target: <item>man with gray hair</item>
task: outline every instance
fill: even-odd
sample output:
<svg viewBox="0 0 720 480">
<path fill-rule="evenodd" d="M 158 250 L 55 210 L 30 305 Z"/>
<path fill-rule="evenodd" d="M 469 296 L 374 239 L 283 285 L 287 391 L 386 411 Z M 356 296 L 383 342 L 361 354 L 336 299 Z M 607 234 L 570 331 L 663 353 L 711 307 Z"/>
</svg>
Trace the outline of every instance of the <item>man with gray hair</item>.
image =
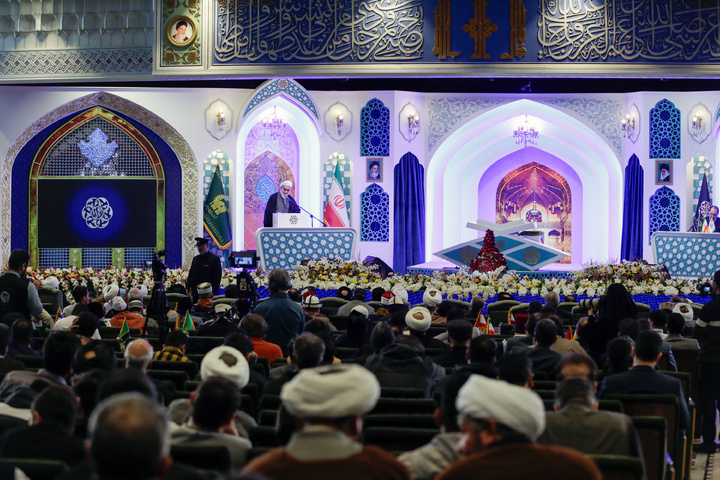
<svg viewBox="0 0 720 480">
<path fill-rule="evenodd" d="M 598 411 L 598 403 L 595 397 L 595 385 L 586 377 L 568 377 L 561 382 L 555 393 L 555 412 L 546 412 L 546 428 L 537 441 L 542 444 L 562 446 L 575 449 L 587 454 L 622 455 L 642 458 L 636 431 L 629 417 L 621 413 L 605 411 Z"/>
<path fill-rule="evenodd" d="M 271 296 L 256 307 L 255 313 L 262 316 L 266 321 L 268 328 L 266 340 L 280 346 L 286 355 L 288 342 L 303 331 L 304 320 L 304 312 L 301 306 L 289 298 L 287 292 L 290 288 L 290 278 L 288 272 L 284 269 L 280 268 L 272 271 L 268 275 L 268 288 Z"/>
<path fill-rule="evenodd" d="M 535 480 L 554 480 L 560 478 L 571 478 L 575 480 L 600 480 L 603 476 L 590 458 L 574 450 L 562 447 L 539 445 L 534 443 L 545 428 L 545 417 L 544 404 L 537 394 L 528 389 L 478 375 L 472 375 L 460 390 L 456 403 L 460 428 L 463 435 L 458 445 L 460 453 L 468 456 L 452 464 L 437 480 L 457 480 L 477 477 L 477 472 L 481 472 L 484 480 L 515 478 L 531 478 Z"/>
<path fill-rule="evenodd" d="M 141 371 L 147 378 L 150 383 L 153 383 L 163 402 L 167 404 L 174 399 L 176 391 L 176 386 L 174 382 L 169 380 L 156 379 L 148 376 L 147 374 L 153 359 L 153 348 L 147 340 L 141 339 L 137 339 L 130 342 L 125 350 L 124 356 L 126 369 L 135 369 Z"/>
<path fill-rule="evenodd" d="M 100 480 L 110 478 L 115 480 L 124 479 L 146 479 L 163 478 L 173 462 L 170 456 L 170 436 L 166 411 L 155 402 L 145 396 L 135 393 L 112 395 L 97 406 L 89 420 L 88 431 L 90 439 L 90 454 L 95 473 Z"/>
<path fill-rule="evenodd" d="M 559 308 L 560 298 L 558 293 L 553 291 L 549 291 L 544 298 L 546 306 L 552 307 L 555 311 L 555 313 L 559 316 L 565 321 L 572 323 L 573 317 L 571 312 L 564 310 Z"/>
</svg>

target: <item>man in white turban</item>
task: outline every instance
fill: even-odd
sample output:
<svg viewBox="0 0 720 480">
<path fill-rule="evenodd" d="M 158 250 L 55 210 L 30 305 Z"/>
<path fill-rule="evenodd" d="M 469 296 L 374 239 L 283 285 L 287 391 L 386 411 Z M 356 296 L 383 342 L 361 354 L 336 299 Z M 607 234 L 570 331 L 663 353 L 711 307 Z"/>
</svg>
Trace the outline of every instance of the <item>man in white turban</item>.
<svg viewBox="0 0 720 480">
<path fill-rule="evenodd" d="M 285 180 L 280 185 L 278 192 L 272 194 L 268 199 L 264 215 L 264 227 L 273 227 L 273 214 L 277 212 L 282 213 L 300 213 L 300 208 L 295 200 L 290 194 L 293 184 L 290 180 Z"/>
<path fill-rule="evenodd" d="M 534 443 L 545 428 L 545 411 L 543 402 L 537 394 L 528 389 L 478 375 L 472 375 L 459 391 L 456 404 L 462 437 L 458 445 L 459 452 L 467 456 L 449 467 L 437 480 L 449 480 L 473 478 L 481 471 L 483 480 L 505 478 L 531 478 L 535 480 L 554 480 L 560 478 L 579 480 L 600 480 L 603 476 L 590 458 L 576 451 L 562 447 L 541 445 Z"/>
<path fill-rule="evenodd" d="M 312 478 L 316 480 L 358 480 L 370 478 L 379 480 L 410 479 L 408 472 L 392 455 L 376 447 L 363 445 L 358 442 L 362 427 L 361 417 L 374 408 L 380 395 L 380 386 L 374 375 L 358 364 L 341 364 L 301 370 L 292 380 L 284 385 L 280 396 L 284 408 L 299 421 L 300 430 L 293 435 L 286 447 L 277 448 L 255 459 L 247 465 L 244 472 L 257 472 L 269 478 L 280 480 L 302 478 Z"/>
</svg>

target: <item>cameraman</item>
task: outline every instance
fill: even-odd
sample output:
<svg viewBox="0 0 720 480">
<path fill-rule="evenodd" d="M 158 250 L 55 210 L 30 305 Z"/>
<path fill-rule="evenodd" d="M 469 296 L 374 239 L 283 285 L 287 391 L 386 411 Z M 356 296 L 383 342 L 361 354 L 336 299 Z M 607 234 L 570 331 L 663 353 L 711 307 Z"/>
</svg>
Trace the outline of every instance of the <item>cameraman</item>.
<svg viewBox="0 0 720 480">
<path fill-rule="evenodd" d="M 702 429 L 703 442 L 695 447 L 694 451 L 702 453 L 714 453 L 716 449 L 715 439 L 716 435 L 715 419 L 716 403 L 720 398 L 720 270 L 715 272 L 713 280 L 712 300 L 703 306 L 693 332 L 693 337 L 697 339 L 700 345 L 699 362 L 699 382 L 700 394 L 699 409 L 703 416 Z"/>
</svg>

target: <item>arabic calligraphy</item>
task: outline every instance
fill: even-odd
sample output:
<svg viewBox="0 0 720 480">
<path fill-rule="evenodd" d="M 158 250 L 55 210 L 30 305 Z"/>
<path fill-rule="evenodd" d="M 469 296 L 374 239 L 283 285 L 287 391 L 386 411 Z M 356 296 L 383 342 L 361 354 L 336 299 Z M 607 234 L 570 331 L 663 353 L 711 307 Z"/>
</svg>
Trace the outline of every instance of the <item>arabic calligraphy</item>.
<svg viewBox="0 0 720 480">
<path fill-rule="evenodd" d="M 247 61 L 296 62 L 335 61 L 347 60 L 356 62 L 414 60 L 421 59 L 423 54 L 423 13 L 422 0 L 393 0 L 373 1 L 345 0 L 310 0 L 301 2 L 290 0 L 229 0 L 224 7 L 220 2 L 216 8 L 217 22 L 213 54 L 216 63 L 227 64 Z"/>
<path fill-rule="evenodd" d="M 510 45 L 511 49 L 509 54 L 507 53 L 501 55 L 501 59 L 523 58 L 527 52 L 525 45 L 526 37 L 526 17 L 527 11 L 523 4 L 523 0 L 510 0 Z"/>
<path fill-rule="evenodd" d="M 487 40 L 493 33 L 497 31 L 499 27 L 492 23 L 491 19 L 487 18 L 486 14 L 487 0 L 475 0 L 473 3 L 475 16 L 469 20 L 469 23 L 463 26 L 463 31 L 467 32 L 470 37 L 474 39 L 474 52 L 471 56 L 472 59 L 489 59 L 490 55 L 487 52 Z"/>
<path fill-rule="evenodd" d="M 435 45 L 431 52 L 441 60 L 445 59 L 449 56 L 454 59 L 461 52 L 451 52 L 451 0 L 438 0 L 438 4 L 434 12 L 435 16 Z"/>
<path fill-rule="evenodd" d="M 102 229 L 107 227 L 113 215 L 113 210 L 106 198 L 102 197 L 89 197 L 81 212 L 82 217 L 85 221 L 87 226 L 92 229 Z"/>
<path fill-rule="evenodd" d="M 538 40 L 541 47 L 537 57 L 561 61 L 604 61 L 619 58 L 626 61 L 639 59 L 661 61 L 671 60 L 700 62 L 717 61 L 720 57 L 720 4 L 716 2 L 700 2 L 688 0 L 654 0 L 629 2 L 622 0 L 540 0 L 538 23 Z"/>
</svg>

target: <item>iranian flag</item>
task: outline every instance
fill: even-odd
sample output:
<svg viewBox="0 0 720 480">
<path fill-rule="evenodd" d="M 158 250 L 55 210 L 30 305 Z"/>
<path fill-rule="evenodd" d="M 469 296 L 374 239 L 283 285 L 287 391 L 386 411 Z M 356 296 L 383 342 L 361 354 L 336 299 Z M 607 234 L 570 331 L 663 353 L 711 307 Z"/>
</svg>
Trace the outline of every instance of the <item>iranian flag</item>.
<svg viewBox="0 0 720 480">
<path fill-rule="evenodd" d="M 349 219 L 345 201 L 345 197 L 342 187 L 342 177 L 340 167 L 338 162 L 333 177 L 325 207 L 324 220 L 327 226 L 332 227 L 349 227 Z"/>
</svg>

